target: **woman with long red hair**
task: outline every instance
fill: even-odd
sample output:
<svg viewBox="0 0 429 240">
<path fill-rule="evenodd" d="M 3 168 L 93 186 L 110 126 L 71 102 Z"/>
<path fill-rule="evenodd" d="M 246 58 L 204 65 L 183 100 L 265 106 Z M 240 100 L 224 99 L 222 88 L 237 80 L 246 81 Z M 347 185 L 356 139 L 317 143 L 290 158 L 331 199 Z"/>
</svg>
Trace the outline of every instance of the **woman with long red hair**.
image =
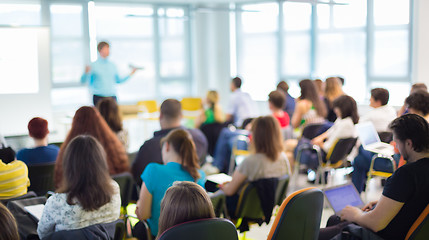
<svg viewBox="0 0 429 240">
<path fill-rule="evenodd" d="M 121 173 L 129 170 L 129 164 L 127 155 L 124 147 L 117 137 L 100 114 L 94 107 L 84 106 L 77 110 L 73 119 L 71 129 L 63 144 L 62 144 L 56 161 L 55 170 L 55 182 L 57 188 L 61 186 L 63 176 L 62 161 L 65 149 L 70 141 L 75 137 L 83 134 L 92 136 L 100 142 L 106 153 L 107 157 L 106 159 L 110 175 Z"/>
</svg>

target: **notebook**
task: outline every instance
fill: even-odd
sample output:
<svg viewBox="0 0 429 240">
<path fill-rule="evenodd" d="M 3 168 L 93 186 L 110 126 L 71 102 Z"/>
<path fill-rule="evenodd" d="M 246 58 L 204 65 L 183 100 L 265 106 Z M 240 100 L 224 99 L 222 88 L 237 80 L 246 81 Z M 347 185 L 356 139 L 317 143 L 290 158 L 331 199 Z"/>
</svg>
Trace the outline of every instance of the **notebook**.
<svg viewBox="0 0 429 240">
<path fill-rule="evenodd" d="M 359 123 L 355 125 L 359 138 L 363 148 L 368 151 L 380 154 L 387 156 L 392 156 L 394 153 L 394 148 L 392 145 L 385 143 L 381 142 L 379 137 L 372 122 L 362 122 L 364 123 Z"/>
<path fill-rule="evenodd" d="M 340 185 L 323 189 L 324 194 L 328 202 L 335 212 L 336 215 L 339 215 L 342 209 L 348 205 L 357 207 L 362 208 L 364 204 L 360 197 L 360 196 L 355 187 L 351 182 L 346 184 Z"/>
<path fill-rule="evenodd" d="M 42 215 L 44 207 L 44 204 L 35 204 L 37 205 L 33 205 L 25 206 L 24 209 L 29 213 L 38 221 L 39 221 Z"/>
<path fill-rule="evenodd" d="M 219 174 L 210 175 L 206 177 L 208 182 L 209 181 L 218 184 L 222 184 L 228 182 L 230 182 L 232 179 L 232 177 L 223 173 L 219 173 Z"/>
</svg>

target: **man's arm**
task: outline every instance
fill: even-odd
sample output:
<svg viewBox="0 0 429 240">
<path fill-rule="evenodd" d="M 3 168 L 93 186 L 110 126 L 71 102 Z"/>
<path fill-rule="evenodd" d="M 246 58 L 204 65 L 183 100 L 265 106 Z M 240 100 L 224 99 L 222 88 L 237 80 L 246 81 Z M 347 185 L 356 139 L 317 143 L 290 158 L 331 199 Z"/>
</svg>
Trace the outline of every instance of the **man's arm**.
<svg viewBox="0 0 429 240">
<path fill-rule="evenodd" d="M 342 220 L 354 222 L 359 225 L 370 229 L 375 232 L 377 232 L 385 228 L 392 220 L 398 213 L 404 204 L 404 203 L 396 201 L 382 195 L 376 206 L 372 211 L 365 212 L 358 208 L 350 206 L 347 206 L 342 210 L 340 215 Z"/>
</svg>

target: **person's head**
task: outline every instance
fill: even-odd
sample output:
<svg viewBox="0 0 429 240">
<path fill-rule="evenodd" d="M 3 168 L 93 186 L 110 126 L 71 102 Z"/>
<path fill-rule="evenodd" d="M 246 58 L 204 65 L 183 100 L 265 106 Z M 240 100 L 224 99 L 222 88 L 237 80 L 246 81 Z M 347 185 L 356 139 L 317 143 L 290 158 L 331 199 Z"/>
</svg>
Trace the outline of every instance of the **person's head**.
<svg viewBox="0 0 429 240">
<path fill-rule="evenodd" d="M 77 110 L 73 119 L 71 128 L 64 142 L 61 146 L 57 159 L 57 162 L 61 162 L 64 155 L 65 149 L 72 139 L 83 134 L 92 136 L 100 142 L 107 154 L 108 164 L 115 163 L 119 163 L 123 164 L 128 162 L 128 157 L 124 147 L 114 132 L 110 128 L 97 109 L 93 107 L 83 106 Z M 57 184 L 60 184 L 62 177 L 62 169 L 61 164 L 56 167 L 55 177 Z M 112 169 L 121 169 L 125 167 L 123 165 L 108 166 Z"/>
<path fill-rule="evenodd" d="M 166 230 L 178 224 L 198 219 L 213 218 L 215 217 L 215 215 L 211 200 L 205 190 L 197 184 L 192 182 L 182 181 L 184 182 L 176 182 L 169 188 L 167 190 L 161 203 L 159 223 L 159 234 L 162 234 Z"/>
<path fill-rule="evenodd" d="M 315 86 L 312 80 L 308 79 L 303 79 L 305 80 L 300 81 L 299 85 L 301 89 L 301 93 L 300 100 L 305 99 L 311 101 L 319 116 L 326 117 L 327 113 L 327 110 L 325 105 L 320 99 Z"/>
<path fill-rule="evenodd" d="M 343 119 L 350 116 L 354 124 L 358 123 L 359 119 L 359 115 L 358 114 L 356 101 L 351 97 L 346 95 L 344 95 L 335 99 L 333 103 L 334 112 L 336 113 L 339 118 Z"/>
<path fill-rule="evenodd" d="M 343 85 L 344 87 L 345 81 L 344 77 L 338 76 L 336 77 L 341 81 L 342 87 Z"/>
<path fill-rule="evenodd" d="M 161 127 L 164 128 L 170 128 L 179 126 L 182 118 L 182 109 L 181 104 L 178 100 L 174 99 L 167 99 L 161 104 L 160 109 L 160 115 Z"/>
<path fill-rule="evenodd" d="M 173 159 L 177 159 L 184 169 L 188 171 L 195 181 L 200 178 L 200 174 L 198 173 L 199 165 L 199 161 L 195 146 L 190 133 L 183 129 L 177 129 L 169 132 L 166 137 L 162 138 L 161 142 L 162 148 L 162 158 L 165 163 L 170 161 Z"/>
<path fill-rule="evenodd" d="M 77 199 L 82 208 L 87 211 L 97 210 L 102 206 L 110 201 L 113 194 L 113 188 L 110 183 L 111 179 L 109 173 L 106 161 L 106 154 L 102 146 L 94 137 L 87 135 L 81 135 L 72 139 L 66 148 L 62 164 L 63 170 L 63 184 L 59 192 L 67 193 L 67 204 L 74 205 Z"/>
<path fill-rule="evenodd" d="M 327 78 L 325 84 L 325 97 L 331 102 L 338 97 L 344 94 L 342 88 L 341 81 L 336 77 L 329 77 L 331 78 Z"/>
<path fill-rule="evenodd" d="M 232 90 L 230 91 L 235 91 L 236 89 L 240 89 L 242 84 L 242 79 L 240 77 L 236 77 L 232 79 L 230 89 Z"/>
<path fill-rule="evenodd" d="M 428 90 L 426 84 L 422 83 L 416 83 L 412 85 L 411 88 L 410 94 L 414 93 L 415 92 L 420 91 L 420 90 L 428 92 L 426 91 Z"/>
<path fill-rule="evenodd" d="M 109 56 L 110 52 L 110 47 L 109 43 L 108 43 L 104 41 L 100 42 L 99 42 L 97 46 L 97 49 L 99 53 L 102 58 L 107 58 Z"/>
<path fill-rule="evenodd" d="M 114 132 L 118 132 L 122 130 L 122 123 L 121 116 L 120 116 L 117 102 L 112 98 L 104 98 L 98 102 L 96 107 L 109 126 Z"/>
<path fill-rule="evenodd" d="M 29 136 L 35 139 L 43 139 L 47 136 L 49 132 L 48 128 L 48 124 L 47 120 L 44 119 L 39 117 L 34 117 L 36 118 L 31 119 L 28 124 Z"/>
<path fill-rule="evenodd" d="M 288 93 L 289 87 L 289 85 L 284 81 L 280 81 L 277 86 L 277 90 L 280 90 L 284 92 L 284 93 Z"/>
<path fill-rule="evenodd" d="M 426 117 L 429 113 L 429 92 L 425 91 L 420 90 L 420 91 L 415 92 L 406 98 L 405 103 L 407 104 L 409 112 L 412 113 L 417 114 L 423 117 Z"/>
<path fill-rule="evenodd" d="M 396 143 L 396 146 L 401 154 L 405 160 L 412 160 L 414 161 L 419 159 L 409 159 L 414 155 L 415 152 L 419 153 L 424 152 L 429 152 L 429 129 L 428 122 L 422 117 L 416 114 L 407 114 L 397 118 L 390 123 L 389 126 L 393 133 L 393 139 Z"/>
<path fill-rule="evenodd" d="M 285 102 L 285 100 L 286 98 L 284 93 L 280 91 L 273 91 L 267 96 L 269 97 L 268 101 L 270 110 L 274 111 L 278 110 L 283 109 Z"/>
<path fill-rule="evenodd" d="M 276 161 L 280 153 L 284 150 L 283 143 L 282 135 L 278 121 L 274 117 L 270 116 L 262 116 L 253 120 L 251 129 L 253 142 L 254 151 L 257 153 L 262 153 L 266 155 L 271 161 Z"/>
<path fill-rule="evenodd" d="M 18 229 L 16 221 L 14 217 L 10 211 L 1 203 L 0 204 L 0 240 L 4 240 L 19 239 Z"/>
<path fill-rule="evenodd" d="M 389 98 L 389 93 L 387 89 L 381 88 L 375 88 L 371 90 L 370 106 L 374 108 L 380 107 L 388 104 Z"/>
<path fill-rule="evenodd" d="M 217 91 L 213 90 L 207 92 L 206 101 L 207 99 L 207 103 L 212 109 L 217 104 L 219 100 L 219 96 Z"/>
<path fill-rule="evenodd" d="M 2 148 L 1 147 L 0 145 L 0 159 L 3 163 L 7 164 L 15 160 L 16 158 L 16 154 L 14 150 L 10 147 L 6 147 Z"/>
</svg>

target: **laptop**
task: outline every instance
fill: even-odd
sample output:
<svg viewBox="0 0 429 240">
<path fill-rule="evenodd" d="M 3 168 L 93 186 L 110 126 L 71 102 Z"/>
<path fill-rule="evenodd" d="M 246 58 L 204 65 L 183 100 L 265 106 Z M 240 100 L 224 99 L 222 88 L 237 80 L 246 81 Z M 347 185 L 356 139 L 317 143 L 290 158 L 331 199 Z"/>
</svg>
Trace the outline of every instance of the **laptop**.
<svg viewBox="0 0 429 240">
<path fill-rule="evenodd" d="M 333 209 L 335 214 L 339 216 L 341 211 L 348 205 L 353 206 L 360 208 L 364 207 L 364 204 L 360 197 L 360 196 L 355 187 L 352 183 L 349 183 L 341 185 L 335 186 L 323 189 L 323 192 L 328 202 Z"/>
<path fill-rule="evenodd" d="M 368 151 L 380 154 L 387 156 L 392 156 L 394 153 L 394 148 L 392 145 L 385 143 L 381 142 L 377 132 L 372 122 L 362 122 L 364 123 L 359 123 L 355 125 L 359 138 L 363 148 Z"/>
</svg>

